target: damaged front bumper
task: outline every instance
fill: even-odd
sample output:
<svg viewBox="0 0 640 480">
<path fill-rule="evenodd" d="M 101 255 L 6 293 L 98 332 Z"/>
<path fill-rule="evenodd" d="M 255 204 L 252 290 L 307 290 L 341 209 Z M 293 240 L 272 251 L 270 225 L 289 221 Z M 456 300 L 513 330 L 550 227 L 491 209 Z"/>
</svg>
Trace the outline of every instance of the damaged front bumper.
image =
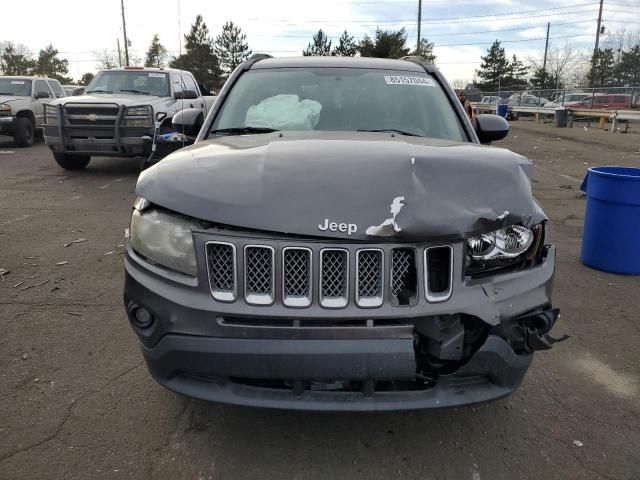
<svg viewBox="0 0 640 480">
<path fill-rule="evenodd" d="M 130 322 L 140 341 L 142 351 L 150 373 L 158 383 L 176 392 L 206 400 L 242 405 L 274 408 L 337 411 L 369 411 L 451 407 L 492 400 L 509 395 L 519 386 L 532 361 L 533 351 L 549 347 L 553 340 L 547 336 L 558 316 L 551 306 L 551 291 L 555 262 L 555 250 L 550 246 L 541 264 L 526 269 L 477 280 L 457 279 L 452 298 L 445 302 L 433 304 L 420 301 L 417 305 L 405 307 L 384 306 L 378 309 L 368 310 L 346 308 L 340 311 L 312 308 L 294 311 L 276 304 L 268 308 L 241 303 L 229 304 L 213 301 L 205 273 L 193 280 L 148 264 L 127 246 L 125 260 L 125 303 Z M 469 354 L 460 362 L 441 361 L 442 367 L 433 374 L 425 374 L 424 359 L 434 354 L 441 359 L 452 353 L 447 343 L 455 340 L 460 329 L 463 336 L 474 335 Z M 461 249 L 454 247 L 454 259 L 461 260 Z M 203 258 L 199 260 L 199 272 L 207 272 Z"/>
</svg>

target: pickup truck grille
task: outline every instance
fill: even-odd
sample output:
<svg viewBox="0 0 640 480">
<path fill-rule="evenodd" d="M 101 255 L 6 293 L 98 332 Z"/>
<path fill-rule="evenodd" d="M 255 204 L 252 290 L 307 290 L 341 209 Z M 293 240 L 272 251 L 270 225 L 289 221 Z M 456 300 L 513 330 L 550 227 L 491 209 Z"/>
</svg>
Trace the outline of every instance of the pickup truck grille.
<svg viewBox="0 0 640 480">
<path fill-rule="evenodd" d="M 225 241 L 207 241 L 205 247 L 208 279 L 211 292 L 216 301 L 233 302 L 242 297 L 247 304 L 262 306 L 272 305 L 277 302 L 287 307 L 296 308 L 310 307 L 314 301 L 324 308 L 343 308 L 352 303 L 359 308 L 380 308 L 386 303 L 392 306 L 414 306 L 421 297 L 432 303 L 447 301 L 451 297 L 453 270 L 453 249 L 450 245 L 426 247 L 416 246 L 387 246 L 383 248 L 355 245 L 345 247 L 319 246 L 313 242 L 306 245 L 256 244 L 239 245 Z M 424 291 L 419 293 L 421 283 Z"/>
</svg>

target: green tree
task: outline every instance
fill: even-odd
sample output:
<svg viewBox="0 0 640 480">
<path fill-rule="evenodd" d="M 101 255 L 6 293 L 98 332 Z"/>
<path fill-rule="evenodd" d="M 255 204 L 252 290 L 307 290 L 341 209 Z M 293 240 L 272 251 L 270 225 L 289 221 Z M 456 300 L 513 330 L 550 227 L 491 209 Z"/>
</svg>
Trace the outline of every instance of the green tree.
<svg viewBox="0 0 640 480">
<path fill-rule="evenodd" d="M 221 84 L 221 72 L 218 59 L 214 53 L 211 39 L 209 35 L 209 31 L 201 15 L 197 15 L 195 23 L 191 27 L 190 32 L 184 36 L 185 42 L 185 53 L 173 59 L 170 63 L 171 67 L 190 71 L 194 75 L 198 82 L 204 84 L 209 90 Z"/>
<path fill-rule="evenodd" d="M 21 49 L 9 41 L 0 53 L 0 71 L 5 75 L 32 75 L 36 67 L 36 63 L 30 56 L 30 54 L 26 48 Z"/>
<path fill-rule="evenodd" d="M 230 21 L 225 23 L 222 29 L 222 33 L 216 38 L 214 45 L 214 53 L 218 58 L 223 74 L 228 77 L 234 69 L 250 56 L 252 52 L 246 40 L 246 35 L 242 32 L 240 28 Z"/>
<path fill-rule="evenodd" d="M 489 48 L 486 55 L 481 57 L 482 62 L 476 75 L 482 80 L 475 82 L 476 86 L 482 90 L 489 92 L 496 91 L 502 89 L 502 84 L 508 77 L 511 72 L 510 65 L 505 53 L 505 49 L 501 46 L 500 41 L 496 40 Z"/>
<path fill-rule="evenodd" d="M 58 50 L 53 47 L 50 43 L 45 49 L 40 50 L 36 63 L 35 74 L 41 76 L 57 79 L 64 84 L 72 83 L 73 79 L 64 75 L 68 74 L 68 60 L 58 58 Z"/>
<path fill-rule="evenodd" d="M 514 90 L 526 88 L 528 82 L 526 78 L 529 72 L 529 67 L 527 66 L 514 54 L 509 64 L 509 72 L 506 79 L 506 85 L 505 89 Z"/>
<path fill-rule="evenodd" d="M 148 50 L 147 50 L 145 62 L 145 67 L 155 67 L 157 68 L 164 67 L 166 63 L 168 57 L 167 50 L 160 42 L 158 34 L 154 34 L 150 45 Z"/>
<path fill-rule="evenodd" d="M 334 46 L 333 50 L 331 52 L 331 56 L 346 56 L 353 57 L 357 52 L 357 45 L 355 41 L 354 42 L 354 37 L 349 35 L 345 29 L 338 41 L 338 45 Z"/>
<path fill-rule="evenodd" d="M 326 56 L 331 55 L 331 46 L 332 42 L 328 38 L 326 34 L 320 28 L 319 31 L 313 36 L 313 40 L 303 52 L 303 56 Z"/>
<path fill-rule="evenodd" d="M 366 34 L 359 44 L 358 49 L 362 57 L 395 58 L 400 58 L 407 55 L 410 50 L 406 45 L 407 36 L 404 28 L 397 31 L 387 30 L 382 30 L 378 27 L 373 40 Z"/>
<path fill-rule="evenodd" d="M 417 49 L 412 52 L 411 51 L 411 55 L 415 55 L 420 56 L 430 63 L 435 65 L 436 56 L 433 51 L 434 45 L 431 41 L 430 43 L 427 38 L 422 38 L 419 45 Z"/>
<path fill-rule="evenodd" d="M 598 51 L 593 54 L 591 61 L 591 67 L 587 77 L 591 86 L 611 86 L 614 82 L 614 71 L 615 65 L 613 51 L 610 47 L 605 49 L 598 49 Z"/>
<path fill-rule="evenodd" d="M 90 72 L 87 72 L 83 74 L 79 82 L 79 84 L 85 86 L 89 84 L 93 79 L 95 75 L 94 74 Z"/>
<path fill-rule="evenodd" d="M 622 86 L 636 86 L 640 85 L 640 45 L 635 45 L 627 51 L 621 51 L 620 62 L 616 65 L 614 75 L 616 83 Z"/>
<path fill-rule="evenodd" d="M 531 85 L 535 88 L 540 89 L 550 89 L 555 88 L 558 83 L 558 79 L 548 68 L 543 70 L 542 66 L 534 71 L 530 81 Z"/>
</svg>

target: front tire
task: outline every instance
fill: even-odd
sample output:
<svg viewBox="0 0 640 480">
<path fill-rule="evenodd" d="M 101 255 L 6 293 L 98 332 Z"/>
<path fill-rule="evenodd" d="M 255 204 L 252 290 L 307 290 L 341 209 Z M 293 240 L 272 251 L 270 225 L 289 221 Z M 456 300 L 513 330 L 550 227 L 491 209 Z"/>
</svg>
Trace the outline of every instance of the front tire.
<svg viewBox="0 0 640 480">
<path fill-rule="evenodd" d="M 89 163 L 91 157 L 86 155 L 71 154 L 67 154 L 58 152 L 54 152 L 53 155 L 56 162 L 59 166 L 67 170 L 79 170 L 85 168 Z"/>
<path fill-rule="evenodd" d="M 13 136 L 15 144 L 19 147 L 28 147 L 33 145 L 35 136 L 35 129 L 33 123 L 27 118 L 21 117 L 16 118 L 14 136 Z"/>
</svg>

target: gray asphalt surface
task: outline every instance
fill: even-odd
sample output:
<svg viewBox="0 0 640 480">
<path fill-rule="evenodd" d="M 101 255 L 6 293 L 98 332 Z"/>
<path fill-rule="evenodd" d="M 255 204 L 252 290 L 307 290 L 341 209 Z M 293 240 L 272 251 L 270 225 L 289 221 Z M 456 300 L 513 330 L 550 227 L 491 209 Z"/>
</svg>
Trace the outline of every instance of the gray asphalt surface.
<svg viewBox="0 0 640 480">
<path fill-rule="evenodd" d="M 276 479 L 387 478 L 434 479 L 640 479 L 640 277 L 622 277 L 591 270 L 578 262 L 585 202 L 578 188 L 588 165 L 614 164 L 640 166 L 640 134 L 623 135 L 579 128 L 563 129 L 521 121 L 515 122 L 509 139 L 498 143 L 533 158 L 536 168 L 535 194 L 550 217 L 558 252 L 555 300 L 563 313 L 554 333 L 573 336 L 549 352 L 539 353 L 521 388 L 510 398 L 473 407 L 440 411 L 374 414 L 310 414 L 231 407 L 186 399 L 157 386 L 147 372 L 122 308 L 122 241 L 133 200 L 138 162 L 124 159 L 94 159 L 85 171 L 69 173 L 57 167 L 45 145 L 16 150 L 8 137 L 0 137 L 0 267 L 9 270 L 0 285 L 0 479 L 129 479 Z"/>
</svg>

